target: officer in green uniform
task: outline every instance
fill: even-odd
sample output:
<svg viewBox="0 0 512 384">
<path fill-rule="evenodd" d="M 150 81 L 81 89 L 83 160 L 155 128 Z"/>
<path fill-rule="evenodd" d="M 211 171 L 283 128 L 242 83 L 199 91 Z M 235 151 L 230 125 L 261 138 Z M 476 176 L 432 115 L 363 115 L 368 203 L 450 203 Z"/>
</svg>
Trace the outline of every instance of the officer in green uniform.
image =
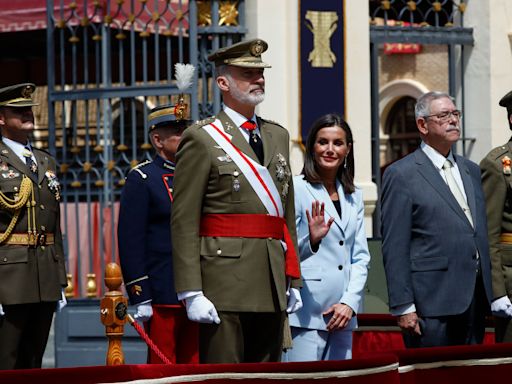
<svg viewBox="0 0 512 384">
<path fill-rule="evenodd" d="M 259 38 L 220 49 L 209 56 L 209 60 L 215 62 L 216 82 L 223 96 L 223 109 L 218 115 L 192 125 L 184 133 L 177 154 L 177 162 L 174 181 L 174 202 L 171 223 L 175 284 L 179 300 L 185 300 L 188 318 L 199 323 L 200 363 L 227 363 L 276 361 L 280 359 L 286 313 L 299 309 L 302 304 L 298 288 L 301 284 L 297 258 L 293 185 L 289 163 L 289 135 L 287 130 L 279 125 L 255 115 L 255 108 L 264 98 L 265 88 L 264 69 L 270 66 L 262 61 L 261 55 L 267 48 L 267 43 Z"/>
<path fill-rule="evenodd" d="M 36 85 L 26 82 L 0 89 L 0 130 L 1 134 L 0 149 L 0 369 L 40 368 L 54 312 L 58 302 L 63 302 L 63 288 L 67 285 L 59 214 L 60 189 L 55 160 L 50 154 L 31 145 L 29 138 L 34 129 L 34 117 L 32 106 L 39 105 L 31 99 Z"/>
<path fill-rule="evenodd" d="M 492 280 L 494 300 L 491 304 L 491 309 L 495 317 L 495 334 L 496 342 L 512 342 L 512 304 L 510 299 L 512 295 L 512 171 L 511 167 L 512 159 L 512 137 L 507 143 L 492 150 L 480 163 L 483 187 L 486 199 L 486 204 L 488 224 L 488 233 L 492 270 Z M 507 109 L 509 127 L 512 129 L 512 90 L 500 100 L 499 105 Z"/>
</svg>

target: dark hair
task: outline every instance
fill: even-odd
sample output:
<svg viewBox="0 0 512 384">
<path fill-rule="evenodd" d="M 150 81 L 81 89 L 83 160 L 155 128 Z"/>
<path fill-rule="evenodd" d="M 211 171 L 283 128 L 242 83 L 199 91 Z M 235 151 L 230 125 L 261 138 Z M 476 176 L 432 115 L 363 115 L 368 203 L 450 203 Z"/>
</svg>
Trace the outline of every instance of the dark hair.
<svg viewBox="0 0 512 384">
<path fill-rule="evenodd" d="M 354 180 L 354 148 L 352 132 L 347 122 L 337 114 L 332 113 L 321 116 L 313 123 L 310 129 L 306 143 L 306 148 L 304 166 L 302 172 L 305 180 L 311 183 L 321 183 L 323 182 L 318 172 L 316 161 L 314 155 L 314 147 L 317 135 L 320 129 L 333 126 L 340 127 L 346 134 L 347 145 L 351 147 L 346 159 L 346 169 L 342 164 L 338 169 L 336 177 L 341 183 L 345 194 L 350 194 L 355 191 Z"/>
</svg>

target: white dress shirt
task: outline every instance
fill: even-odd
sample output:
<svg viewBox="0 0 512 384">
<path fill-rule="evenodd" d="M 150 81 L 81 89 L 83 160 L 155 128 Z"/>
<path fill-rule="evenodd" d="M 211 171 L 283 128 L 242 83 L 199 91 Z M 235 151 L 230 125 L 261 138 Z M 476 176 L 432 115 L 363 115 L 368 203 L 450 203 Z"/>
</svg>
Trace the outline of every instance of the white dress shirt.
<svg viewBox="0 0 512 384">
<path fill-rule="evenodd" d="M 242 134 L 245 138 L 248 143 L 250 138 L 248 130 L 241 127 L 242 124 L 248 120 L 251 120 L 256 124 L 256 128 L 254 131 L 257 135 L 261 137 L 259 127 L 257 121 L 255 113 L 251 119 L 247 119 L 246 117 L 236 111 L 225 105 L 223 105 L 223 110 L 228 116 L 237 126 Z"/>
</svg>

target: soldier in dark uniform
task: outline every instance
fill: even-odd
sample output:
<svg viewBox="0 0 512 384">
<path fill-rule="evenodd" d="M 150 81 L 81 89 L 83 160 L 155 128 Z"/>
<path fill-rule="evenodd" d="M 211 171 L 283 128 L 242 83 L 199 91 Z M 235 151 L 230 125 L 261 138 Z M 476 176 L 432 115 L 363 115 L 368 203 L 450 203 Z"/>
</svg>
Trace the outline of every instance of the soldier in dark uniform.
<svg viewBox="0 0 512 384">
<path fill-rule="evenodd" d="M 40 368 L 57 302 L 64 302 L 63 289 L 67 284 L 61 233 L 59 204 L 60 192 L 55 160 L 45 151 L 32 147 L 29 138 L 34 129 L 34 117 L 31 106 L 39 105 L 31 99 L 36 85 L 27 82 L 0 89 L 0 129 L 1 133 L 0 152 L 0 369 L 15 369 Z"/>
<path fill-rule="evenodd" d="M 118 243 L 121 266 L 126 288 L 131 304 L 138 307 L 134 318 L 144 321 L 149 321 L 153 314 L 152 304 L 178 304 L 174 287 L 171 250 L 170 219 L 173 196 L 173 180 L 175 165 L 175 154 L 183 131 L 190 122 L 189 120 L 176 118 L 174 105 L 164 105 L 151 110 L 148 119 L 151 141 L 156 151 L 156 155 L 152 161 L 146 161 L 133 168 L 128 174 L 121 198 L 118 229 Z"/>
<path fill-rule="evenodd" d="M 493 301 L 491 305 L 492 312 L 495 316 L 495 334 L 496 342 L 512 342 L 512 304 L 510 299 L 512 295 L 512 172 L 511 168 L 512 158 L 512 137 L 508 142 L 492 150 L 480 163 L 483 187 L 486 198 L 486 204 L 488 224 L 488 233 L 492 270 Z M 512 90 L 500 100 L 499 105 L 507 109 L 509 127 L 512 129 Z"/>
</svg>

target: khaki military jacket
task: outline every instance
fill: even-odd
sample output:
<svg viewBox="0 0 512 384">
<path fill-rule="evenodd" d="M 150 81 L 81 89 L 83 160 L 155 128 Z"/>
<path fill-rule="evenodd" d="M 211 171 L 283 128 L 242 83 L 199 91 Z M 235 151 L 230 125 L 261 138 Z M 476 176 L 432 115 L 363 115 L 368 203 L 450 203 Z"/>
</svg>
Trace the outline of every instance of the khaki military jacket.
<svg viewBox="0 0 512 384">
<path fill-rule="evenodd" d="M 38 165 L 38 173 L 37 178 L 12 150 L 0 140 L 0 192 L 12 200 L 19 192 L 23 176 L 31 178 L 33 189 L 33 196 L 35 203 L 35 227 L 39 234 L 54 234 L 54 244 L 44 245 L 44 239 L 40 237 L 39 245 L 35 246 L 6 244 L 6 242 L 0 243 L 0 304 L 5 305 L 57 301 L 61 298 L 61 289 L 66 286 L 66 275 L 60 225 L 60 215 L 57 186 L 58 181 L 56 177 L 57 173 L 55 160 L 44 150 L 32 149 Z M 18 220 L 12 232 L 14 234 L 26 235 L 29 227 L 27 208 L 23 207 L 20 212 Z M 0 234 L 5 232 L 13 216 L 13 212 L 0 205 Z"/>
<path fill-rule="evenodd" d="M 199 232 L 202 214 L 267 214 L 266 209 L 238 167 L 201 126 L 215 121 L 215 117 L 191 126 L 184 132 L 178 151 L 174 182 L 174 196 L 171 226 L 175 283 L 177 292 L 201 289 L 219 311 L 279 312 L 286 308 L 286 293 L 285 260 L 282 245 L 278 239 L 254 238 L 200 237 Z M 296 240 L 293 183 L 289 162 L 289 134 L 285 128 L 258 117 L 258 123 L 264 148 L 264 162 L 280 194 L 286 220 L 293 242 L 297 244 Z M 222 111 L 217 117 L 221 122 L 227 134 L 232 135 L 232 143 L 249 157 L 257 161 L 257 157 L 239 129 Z M 292 286 L 300 286 L 300 279 L 292 282 Z M 283 170 L 283 158 L 286 163 Z"/>
<path fill-rule="evenodd" d="M 482 182 L 486 200 L 486 205 L 488 225 L 488 233 L 492 271 L 492 276 L 493 294 L 494 298 L 499 298 L 507 294 L 512 297 L 512 244 L 508 244 L 500 242 L 500 237 L 502 233 L 512 233 L 512 176 L 510 166 L 506 166 L 507 160 L 512 161 L 512 140 L 504 145 L 495 148 L 481 161 L 480 165 L 482 172 Z"/>
</svg>

